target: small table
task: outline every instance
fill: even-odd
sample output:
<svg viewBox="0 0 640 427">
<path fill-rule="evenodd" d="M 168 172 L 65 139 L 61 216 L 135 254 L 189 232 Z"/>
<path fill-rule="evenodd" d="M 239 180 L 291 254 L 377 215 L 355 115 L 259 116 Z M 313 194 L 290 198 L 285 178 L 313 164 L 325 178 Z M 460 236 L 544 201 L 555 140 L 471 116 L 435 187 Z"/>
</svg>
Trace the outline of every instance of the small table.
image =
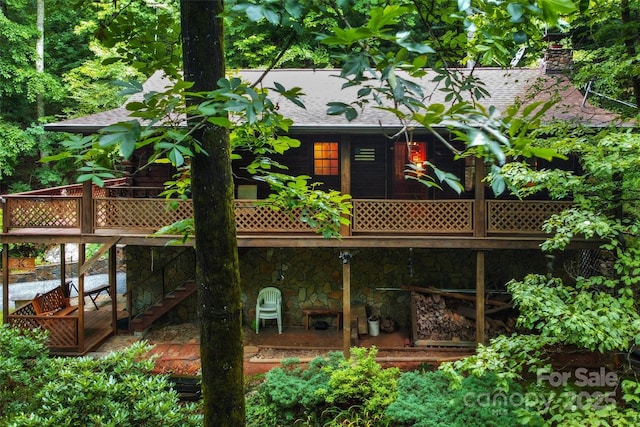
<svg viewBox="0 0 640 427">
<path fill-rule="evenodd" d="M 93 289 L 85 290 L 83 291 L 83 298 L 88 296 L 96 308 L 96 310 L 99 310 L 96 300 L 100 293 L 105 292 L 110 296 L 110 284 L 105 284 Z M 70 289 L 72 288 L 76 290 L 76 293 L 78 293 L 78 289 L 72 282 L 68 282 Z"/>
<path fill-rule="evenodd" d="M 340 329 L 340 325 L 342 314 L 342 310 L 330 309 L 302 309 L 302 311 L 305 316 L 305 329 L 309 330 L 310 317 L 315 316 L 322 316 L 320 315 L 329 316 L 336 316 L 336 329 L 338 330 Z"/>
</svg>

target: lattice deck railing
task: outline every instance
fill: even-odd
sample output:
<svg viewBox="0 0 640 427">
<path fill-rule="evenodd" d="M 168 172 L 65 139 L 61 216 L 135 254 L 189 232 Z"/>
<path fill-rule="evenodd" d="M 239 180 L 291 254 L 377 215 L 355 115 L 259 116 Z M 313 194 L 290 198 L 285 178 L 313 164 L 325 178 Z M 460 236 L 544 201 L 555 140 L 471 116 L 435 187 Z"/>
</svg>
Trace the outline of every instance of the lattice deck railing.
<svg viewBox="0 0 640 427">
<path fill-rule="evenodd" d="M 276 232 L 293 233 L 314 233 L 312 228 L 298 220 L 296 213 L 292 219 L 287 213 L 281 211 L 277 211 L 265 206 L 257 206 L 255 201 L 240 201 L 236 200 L 235 204 L 236 224 L 237 233 L 272 233 Z"/>
<path fill-rule="evenodd" d="M 78 316 L 64 316 L 36 315 L 32 304 L 28 302 L 25 306 L 21 307 L 9 315 L 9 326 L 25 330 L 30 330 L 40 328 L 49 331 L 48 343 L 49 347 L 70 350 L 78 350 L 79 343 L 78 336 Z"/>
<path fill-rule="evenodd" d="M 457 201 L 410 201 L 388 200 L 354 200 L 353 222 L 352 229 L 353 233 L 400 233 L 417 234 L 422 233 L 441 234 L 468 234 L 473 232 L 473 224 L 472 220 L 473 202 L 469 200 Z"/>
<path fill-rule="evenodd" d="M 474 233 L 474 200 L 438 200 L 418 201 L 396 200 L 353 200 L 352 234 L 414 234 L 469 235 Z M 93 212 L 94 230 L 107 229 L 117 230 L 121 233 L 153 232 L 176 221 L 192 217 L 193 209 L 190 201 L 170 201 L 176 204 L 177 209 L 170 208 L 165 198 L 131 198 L 98 196 L 93 199 Z M 81 228 L 82 197 L 78 196 L 45 196 L 29 197 L 21 196 L 6 196 L 6 208 L 4 212 L 5 226 L 8 230 L 22 228 Z M 491 200 L 486 202 L 486 225 L 488 234 L 540 235 L 542 223 L 552 215 L 570 206 L 569 202 Z M 236 223 L 238 233 L 312 233 L 312 229 L 284 212 L 257 205 L 254 201 L 236 200 Z"/>
<path fill-rule="evenodd" d="M 94 202 L 94 225 L 96 229 L 115 229 L 124 230 L 128 229 L 139 230 L 150 230 L 155 231 L 174 222 L 191 217 L 193 213 L 192 204 L 186 201 L 174 201 L 178 209 L 173 209 L 168 203 L 166 199 L 161 198 L 151 199 L 127 198 L 96 198 Z"/>
<path fill-rule="evenodd" d="M 81 215 L 81 197 L 73 196 L 59 197 L 61 196 L 47 196 L 31 197 L 21 196 L 19 197 L 7 197 L 3 220 L 5 227 L 10 228 L 79 228 Z"/>
<path fill-rule="evenodd" d="M 571 202 L 528 201 L 515 201 L 492 200 L 487 202 L 487 233 L 494 233 L 521 234 L 532 235 L 543 234 L 542 227 L 543 223 L 553 215 L 559 213 L 571 206 Z"/>
</svg>

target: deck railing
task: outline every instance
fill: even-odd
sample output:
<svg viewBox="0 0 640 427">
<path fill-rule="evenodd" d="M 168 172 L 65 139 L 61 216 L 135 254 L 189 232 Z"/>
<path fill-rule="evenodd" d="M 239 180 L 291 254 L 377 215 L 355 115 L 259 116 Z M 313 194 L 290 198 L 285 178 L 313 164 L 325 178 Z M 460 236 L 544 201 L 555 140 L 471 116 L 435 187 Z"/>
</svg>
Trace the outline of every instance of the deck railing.
<svg viewBox="0 0 640 427">
<path fill-rule="evenodd" d="M 487 234 L 521 234 L 528 235 L 543 234 L 542 229 L 543 223 L 553 215 L 561 212 L 571 206 L 571 202 L 527 201 L 501 200 L 492 200 L 487 202 Z"/>
<path fill-rule="evenodd" d="M 414 201 L 392 200 L 353 200 L 353 210 L 352 233 L 396 233 L 419 234 L 473 234 L 473 200 L 436 200 Z"/>
<path fill-rule="evenodd" d="M 350 234 L 357 235 L 395 234 L 400 235 L 474 235 L 475 201 L 471 200 L 353 200 Z M 171 200 L 160 198 L 137 198 L 105 196 L 114 193 L 110 190 L 101 193 L 94 192 L 91 209 L 94 233 L 100 230 L 116 230 L 120 233 L 151 233 L 178 220 L 189 218 L 193 213 L 191 201 Z M 22 194 L 5 196 L 4 223 L 5 232 L 28 228 L 73 229 L 82 227 L 83 200 L 81 195 L 28 195 Z M 569 207 L 570 202 L 536 201 L 490 200 L 486 202 L 486 214 L 485 223 L 486 235 L 542 235 L 542 223 L 552 215 Z M 282 211 L 277 211 L 248 200 L 236 200 L 236 221 L 238 234 L 313 233 L 311 228 Z"/>
</svg>

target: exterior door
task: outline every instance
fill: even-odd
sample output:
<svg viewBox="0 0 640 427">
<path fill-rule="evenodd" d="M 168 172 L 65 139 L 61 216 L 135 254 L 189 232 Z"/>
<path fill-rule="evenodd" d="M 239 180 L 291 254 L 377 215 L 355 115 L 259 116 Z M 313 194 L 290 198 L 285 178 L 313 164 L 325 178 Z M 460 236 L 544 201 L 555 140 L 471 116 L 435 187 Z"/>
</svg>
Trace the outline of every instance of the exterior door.
<svg viewBox="0 0 640 427">
<path fill-rule="evenodd" d="M 388 173 L 387 158 L 387 143 L 383 140 L 373 138 L 352 139 L 351 146 L 351 194 L 354 199 L 383 199 L 388 197 L 387 186 L 387 177 Z"/>
</svg>

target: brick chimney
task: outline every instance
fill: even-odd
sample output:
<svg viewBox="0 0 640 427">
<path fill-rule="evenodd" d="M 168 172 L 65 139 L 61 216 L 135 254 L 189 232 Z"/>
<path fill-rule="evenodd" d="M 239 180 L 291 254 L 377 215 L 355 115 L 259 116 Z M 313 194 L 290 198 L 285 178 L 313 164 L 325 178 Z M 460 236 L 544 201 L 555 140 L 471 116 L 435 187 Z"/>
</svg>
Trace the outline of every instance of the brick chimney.
<svg viewBox="0 0 640 427">
<path fill-rule="evenodd" d="M 552 44 L 546 51 L 541 66 L 544 73 L 546 75 L 560 74 L 567 73 L 571 70 L 573 63 L 573 50 L 556 46 Z"/>
</svg>

